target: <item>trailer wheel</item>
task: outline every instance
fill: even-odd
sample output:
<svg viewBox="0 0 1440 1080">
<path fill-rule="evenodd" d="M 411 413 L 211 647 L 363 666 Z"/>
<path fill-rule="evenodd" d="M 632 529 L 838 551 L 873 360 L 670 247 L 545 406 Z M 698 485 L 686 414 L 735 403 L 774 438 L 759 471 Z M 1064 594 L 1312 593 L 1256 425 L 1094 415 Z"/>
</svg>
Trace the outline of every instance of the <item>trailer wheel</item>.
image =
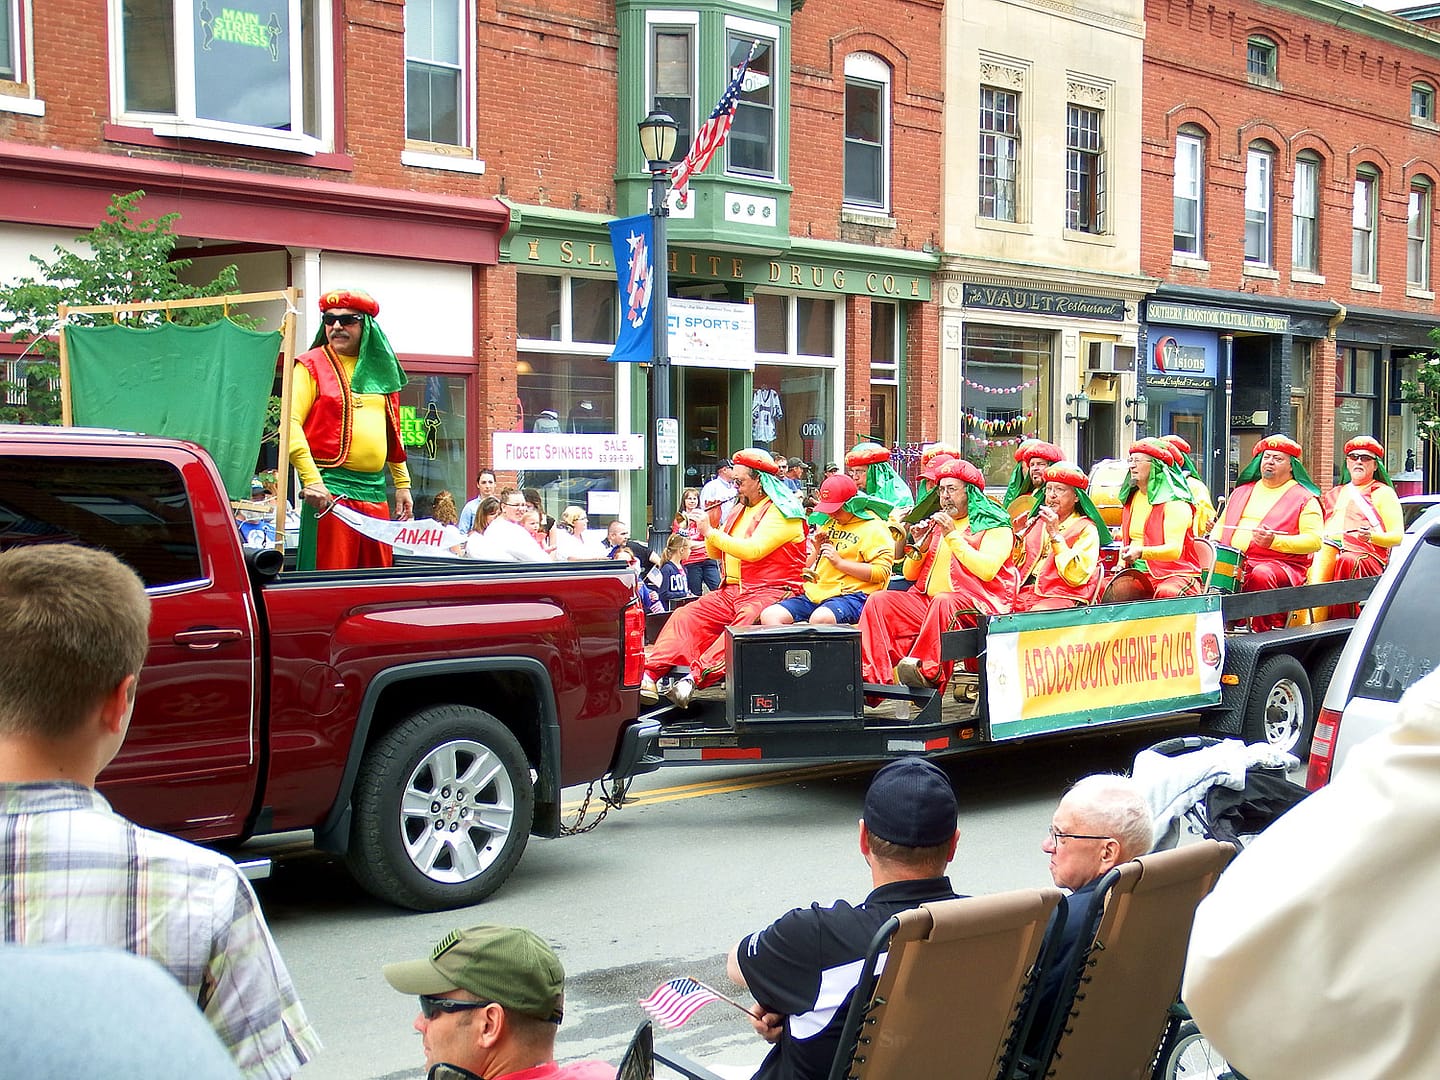
<svg viewBox="0 0 1440 1080">
<path fill-rule="evenodd" d="M 359 884 L 380 899 L 417 910 L 442 910 L 477 903 L 499 887 L 517 864 L 529 838 L 534 812 L 534 795 L 529 764 L 515 736 L 492 715 L 468 706 L 443 705 L 420 710 L 376 741 L 366 753 L 356 780 L 347 864 Z"/>
<path fill-rule="evenodd" d="M 1313 665 L 1311 678 L 1312 696 L 1316 712 L 1322 707 L 1344 646 L 1336 646 L 1321 654 L 1317 662 Z"/>
<path fill-rule="evenodd" d="M 1288 655 L 1275 655 L 1264 661 L 1254 677 L 1242 722 L 1242 735 L 1247 743 L 1262 742 L 1301 758 L 1308 754 L 1315 719 L 1312 693 L 1308 676 L 1299 661 Z"/>
</svg>

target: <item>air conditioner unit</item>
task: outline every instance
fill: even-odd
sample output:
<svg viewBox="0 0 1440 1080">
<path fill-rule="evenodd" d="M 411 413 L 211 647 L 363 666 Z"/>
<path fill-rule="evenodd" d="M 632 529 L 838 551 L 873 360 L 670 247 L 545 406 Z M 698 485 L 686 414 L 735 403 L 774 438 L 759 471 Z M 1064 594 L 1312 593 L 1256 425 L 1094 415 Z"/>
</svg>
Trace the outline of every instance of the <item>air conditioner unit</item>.
<svg viewBox="0 0 1440 1080">
<path fill-rule="evenodd" d="M 1107 373 L 1130 372 L 1135 371 L 1136 349 L 1134 345 L 1125 345 L 1112 341 L 1088 341 L 1087 346 L 1087 370 L 1094 372 Z"/>
</svg>

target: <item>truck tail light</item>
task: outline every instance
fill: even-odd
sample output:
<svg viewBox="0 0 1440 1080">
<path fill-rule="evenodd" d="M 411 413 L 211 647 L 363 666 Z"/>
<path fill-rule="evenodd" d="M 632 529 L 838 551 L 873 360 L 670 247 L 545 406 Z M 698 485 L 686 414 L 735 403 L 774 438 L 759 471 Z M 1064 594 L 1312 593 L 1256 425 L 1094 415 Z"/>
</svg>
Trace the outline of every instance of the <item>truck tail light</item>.
<svg viewBox="0 0 1440 1080">
<path fill-rule="evenodd" d="M 1334 710 L 1322 708 L 1317 717 L 1310 753 L 1306 783 L 1307 790 L 1314 791 L 1328 784 L 1332 770 L 1335 741 L 1341 721 L 1341 714 Z"/>
<path fill-rule="evenodd" d="M 638 600 L 632 600 L 625 609 L 623 627 L 623 647 L 624 655 L 622 685 L 628 689 L 639 687 L 643 675 L 644 663 L 645 614 Z"/>
</svg>

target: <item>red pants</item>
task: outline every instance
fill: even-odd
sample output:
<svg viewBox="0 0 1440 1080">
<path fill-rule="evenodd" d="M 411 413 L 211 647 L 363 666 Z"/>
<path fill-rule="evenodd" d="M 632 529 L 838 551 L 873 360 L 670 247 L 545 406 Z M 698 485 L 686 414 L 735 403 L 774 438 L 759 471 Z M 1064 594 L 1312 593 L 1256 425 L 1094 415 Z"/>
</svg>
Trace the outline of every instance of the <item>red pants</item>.
<svg viewBox="0 0 1440 1080">
<path fill-rule="evenodd" d="M 974 600 L 961 593 L 943 593 L 931 598 L 917 587 L 901 591 L 889 590 L 878 591 L 868 596 L 860 618 L 863 680 L 867 682 L 889 685 L 895 681 L 895 663 L 908 655 L 921 659 L 921 674 L 941 685 L 948 681 L 953 664 L 940 662 L 941 635 L 947 630 L 976 625 Z"/>
<path fill-rule="evenodd" d="M 1156 581 L 1152 578 L 1154 585 L 1153 599 L 1168 599 L 1195 594 L 1199 592 L 1200 579 L 1194 576 L 1182 574 L 1176 574 Z"/>
<path fill-rule="evenodd" d="M 315 569 L 340 569 L 390 567 L 393 563 L 393 550 L 390 546 L 360 534 L 334 514 L 326 513 L 316 521 Z M 387 502 L 365 502 L 341 497 L 339 503 L 364 515 L 381 520 L 389 520 L 390 514 Z"/>
<path fill-rule="evenodd" d="M 1371 552 L 1344 550 L 1336 554 L 1332 580 L 1347 580 L 1364 577 L 1378 576 L 1384 572 L 1385 563 Z M 1328 608 L 1328 619 L 1358 618 L 1360 607 L 1359 603 L 1345 604 Z"/>
<path fill-rule="evenodd" d="M 645 672 L 652 678 L 659 678 L 677 666 L 688 666 L 695 686 L 701 688 L 719 682 L 725 675 L 726 626 L 741 627 L 754 625 L 763 609 L 793 595 L 794 590 L 786 585 L 745 586 L 734 584 L 726 584 L 675 611 L 666 623 L 654 645 L 648 649 Z"/>
<path fill-rule="evenodd" d="M 1248 553 L 1244 556 L 1242 564 L 1244 575 L 1243 592 L 1253 592 L 1299 585 L 1305 582 L 1306 574 L 1305 570 L 1279 560 L 1252 558 Z M 1270 615 L 1251 617 L 1250 626 L 1254 632 L 1283 628 L 1288 620 L 1289 612 L 1282 612 Z"/>
</svg>

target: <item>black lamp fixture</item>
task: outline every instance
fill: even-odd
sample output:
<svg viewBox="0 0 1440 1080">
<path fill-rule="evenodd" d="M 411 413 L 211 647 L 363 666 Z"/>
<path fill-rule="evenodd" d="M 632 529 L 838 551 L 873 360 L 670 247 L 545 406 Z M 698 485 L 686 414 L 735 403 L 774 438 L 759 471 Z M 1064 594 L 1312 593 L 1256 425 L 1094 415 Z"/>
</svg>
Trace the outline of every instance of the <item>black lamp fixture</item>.
<svg viewBox="0 0 1440 1080">
<path fill-rule="evenodd" d="M 1091 401 L 1087 394 L 1081 392 L 1076 394 L 1067 395 L 1064 402 L 1068 410 L 1073 407 L 1073 412 L 1067 412 L 1065 416 L 1066 423 L 1076 422 L 1082 424 L 1088 422 L 1090 415 Z"/>
<path fill-rule="evenodd" d="M 671 415 L 672 375 L 668 344 L 668 191 L 678 133 L 678 124 L 658 103 L 637 126 L 640 145 L 651 179 L 649 214 L 653 218 L 652 345 L 652 361 L 650 377 L 650 416 L 651 434 L 648 444 L 649 497 L 651 512 L 650 544 L 653 552 L 661 552 L 670 532 L 674 512 L 670 465 L 661 465 L 662 428 L 674 429 L 676 422 Z"/>
<path fill-rule="evenodd" d="M 1144 426 L 1148 421 L 1148 400 L 1142 395 L 1132 398 L 1127 398 L 1124 403 L 1126 409 L 1130 410 L 1129 414 L 1125 416 L 1124 421 L 1127 424 L 1133 423 L 1138 426 Z"/>
</svg>

